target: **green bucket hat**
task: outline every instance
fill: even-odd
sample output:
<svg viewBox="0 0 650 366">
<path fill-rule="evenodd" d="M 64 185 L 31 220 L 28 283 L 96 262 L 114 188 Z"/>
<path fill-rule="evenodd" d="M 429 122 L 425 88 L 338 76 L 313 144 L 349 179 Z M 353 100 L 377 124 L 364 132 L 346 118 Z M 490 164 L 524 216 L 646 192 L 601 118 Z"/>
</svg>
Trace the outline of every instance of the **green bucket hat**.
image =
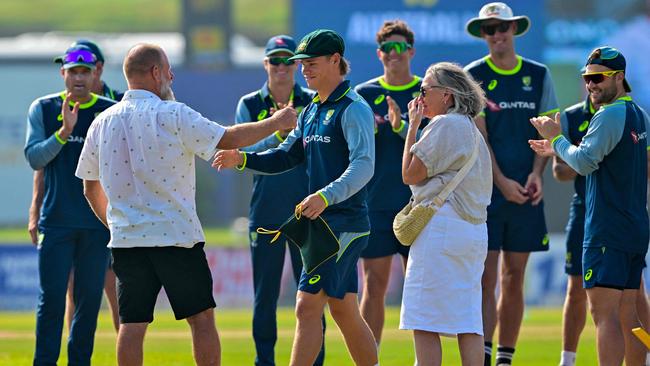
<svg viewBox="0 0 650 366">
<path fill-rule="evenodd" d="M 282 233 L 289 241 L 298 247 L 300 252 L 305 271 L 308 275 L 329 259 L 337 255 L 340 248 L 340 243 L 326 222 L 320 216 L 314 220 L 302 216 L 298 214 L 294 214 L 281 226 L 276 230 L 269 230 L 262 228 L 257 228 L 257 233 L 262 234 L 276 234 L 270 243 L 274 243 Z"/>
<path fill-rule="evenodd" d="M 344 55 L 345 46 L 342 38 L 336 31 L 325 29 L 318 29 L 303 37 L 296 49 L 295 55 L 289 58 L 291 60 L 304 59 L 335 54 L 338 53 L 342 56 Z"/>
</svg>

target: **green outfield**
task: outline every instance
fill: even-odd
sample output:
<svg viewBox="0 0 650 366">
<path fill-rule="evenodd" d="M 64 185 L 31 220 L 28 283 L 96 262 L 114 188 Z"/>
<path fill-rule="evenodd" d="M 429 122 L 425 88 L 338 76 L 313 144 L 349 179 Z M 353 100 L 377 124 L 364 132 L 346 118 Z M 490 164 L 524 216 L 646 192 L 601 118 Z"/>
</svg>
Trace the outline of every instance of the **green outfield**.
<svg viewBox="0 0 650 366">
<path fill-rule="evenodd" d="M 516 364 L 530 366 L 553 365 L 559 362 L 561 331 L 561 308 L 532 308 L 526 314 L 515 356 Z M 192 365 L 189 327 L 185 322 L 175 321 L 170 311 L 164 310 L 157 313 L 154 322 L 149 328 L 145 345 L 145 365 Z M 249 310 L 216 310 L 216 316 L 221 338 L 223 365 L 253 365 L 254 347 L 250 331 L 251 315 Z M 34 313 L 0 313 L 0 365 L 30 365 L 34 344 Z M 380 362 L 382 366 L 413 365 L 413 350 L 410 332 L 398 330 L 399 309 L 394 307 L 387 310 L 385 331 L 381 347 Z M 115 365 L 115 333 L 111 327 L 108 311 L 101 311 L 92 365 Z M 295 320 L 292 309 L 283 307 L 278 314 L 279 339 L 276 348 L 276 361 L 279 366 L 288 364 Z M 332 320 L 328 318 L 328 330 L 326 338 L 326 364 L 336 366 L 353 365 L 339 332 Z M 595 345 L 595 331 L 589 319 L 578 352 L 578 365 L 597 365 Z M 443 339 L 444 365 L 461 365 L 455 340 Z M 61 352 L 60 364 L 66 364 L 65 345 Z"/>
<path fill-rule="evenodd" d="M 231 247 L 246 246 L 248 245 L 248 239 L 246 234 L 238 233 L 228 228 L 210 227 L 206 227 L 204 230 L 207 246 Z M 0 227 L 0 245 L 7 244 L 30 243 L 30 238 L 26 226 L 24 227 Z"/>
</svg>

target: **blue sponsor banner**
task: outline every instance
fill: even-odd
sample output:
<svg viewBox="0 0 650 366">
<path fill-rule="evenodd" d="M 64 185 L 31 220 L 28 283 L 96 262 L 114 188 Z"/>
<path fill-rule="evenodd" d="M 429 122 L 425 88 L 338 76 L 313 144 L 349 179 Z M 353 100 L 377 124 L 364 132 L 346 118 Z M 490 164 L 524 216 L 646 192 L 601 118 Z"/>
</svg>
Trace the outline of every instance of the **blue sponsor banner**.
<svg viewBox="0 0 650 366">
<path fill-rule="evenodd" d="M 487 54 L 487 47 L 484 41 L 470 36 L 465 32 L 465 25 L 469 19 L 476 17 L 481 7 L 489 1 L 483 0 L 467 0 L 463 1 L 441 0 L 413 0 L 391 1 L 361 0 L 335 0 L 324 3 L 312 1 L 296 0 L 293 4 L 294 33 L 297 39 L 317 28 L 326 28 L 336 30 L 344 37 L 346 44 L 345 56 L 351 63 L 352 72 L 349 77 L 355 84 L 383 74 L 383 68 L 376 55 L 376 33 L 385 20 L 400 19 L 406 22 L 414 32 L 416 53 L 412 63 L 412 72 L 421 76 L 430 64 L 441 61 L 452 61 L 464 65 Z M 543 32 L 543 1 L 510 1 L 514 15 L 527 15 L 531 20 L 532 26 L 527 34 L 516 39 L 516 51 L 525 57 L 539 60 L 542 54 Z"/>
<path fill-rule="evenodd" d="M 38 263 L 38 254 L 36 248 L 32 244 L 12 245 L 3 245 L 0 246 L 0 309 L 7 310 L 20 310 L 35 309 L 38 299 L 39 290 Z"/>
</svg>

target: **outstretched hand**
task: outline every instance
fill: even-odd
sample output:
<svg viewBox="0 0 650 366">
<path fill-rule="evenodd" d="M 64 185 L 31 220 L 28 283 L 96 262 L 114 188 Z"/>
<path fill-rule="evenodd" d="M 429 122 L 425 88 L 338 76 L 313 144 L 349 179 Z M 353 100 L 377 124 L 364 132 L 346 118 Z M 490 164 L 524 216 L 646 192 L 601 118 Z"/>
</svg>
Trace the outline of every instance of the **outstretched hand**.
<svg viewBox="0 0 650 366">
<path fill-rule="evenodd" d="M 214 159 L 212 163 L 212 167 L 220 171 L 224 169 L 234 168 L 243 164 L 244 158 L 240 151 L 236 149 L 231 150 L 221 150 L 216 153 Z"/>
</svg>

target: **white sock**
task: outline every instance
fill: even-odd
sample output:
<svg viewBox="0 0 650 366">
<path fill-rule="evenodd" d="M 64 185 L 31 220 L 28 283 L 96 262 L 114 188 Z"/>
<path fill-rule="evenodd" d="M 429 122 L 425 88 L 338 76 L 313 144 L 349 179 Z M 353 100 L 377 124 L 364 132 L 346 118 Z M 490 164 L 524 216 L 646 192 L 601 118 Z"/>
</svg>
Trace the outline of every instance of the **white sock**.
<svg viewBox="0 0 650 366">
<path fill-rule="evenodd" d="M 650 366 L 650 352 L 648 352 L 646 356 L 646 360 L 645 364 L 646 366 Z"/>
<path fill-rule="evenodd" d="M 561 354 L 560 366 L 574 366 L 576 361 L 576 352 L 564 351 L 562 351 Z"/>
</svg>

